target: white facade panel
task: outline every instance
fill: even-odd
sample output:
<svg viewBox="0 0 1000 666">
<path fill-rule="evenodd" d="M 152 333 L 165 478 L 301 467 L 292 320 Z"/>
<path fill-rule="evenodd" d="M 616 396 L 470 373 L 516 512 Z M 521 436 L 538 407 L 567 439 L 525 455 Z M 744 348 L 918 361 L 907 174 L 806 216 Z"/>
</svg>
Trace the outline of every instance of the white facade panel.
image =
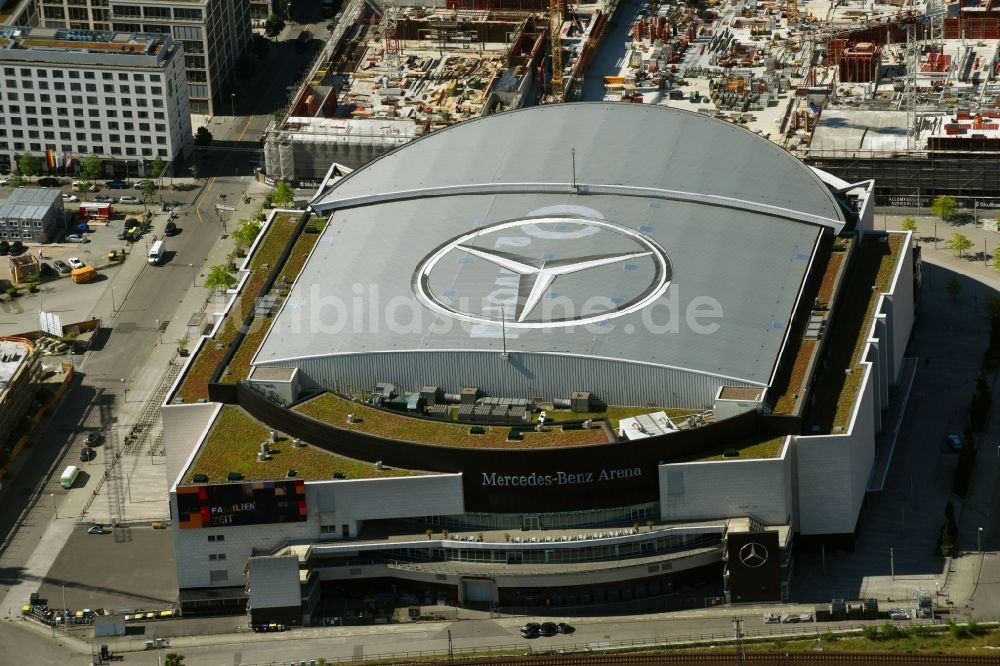
<svg viewBox="0 0 1000 666">
<path fill-rule="evenodd" d="M 202 403 L 187 405 L 163 405 L 161 409 L 163 433 L 163 444 L 166 455 L 167 473 L 168 483 L 172 486 L 189 464 L 196 449 L 210 425 L 215 419 L 222 406 L 218 403 Z"/>
<path fill-rule="evenodd" d="M 850 533 L 854 531 L 870 478 L 874 459 L 874 391 L 870 366 L 865 365 L 859 404 L 855 418 L 848 430 L 848 434 L 838 434 L 798 437 L 796 441 L 797 485 L 799 492 L 799 533 L 806 535 Z"/>
<path fill-rule="evenodd" d="M 892 289 L 892 294 L 886 297 L 887 309 L 891 308 L 892 316 L 893 359 L 892 372 L 893 383 L 898 383 L 903 369 L 903 359 L 914 321 L 914 298 L 912 234 L 907 234 L 903 255 Z"/>
<path fill-rule="evenodd" d="M 252 554 L 269 555 L 286 542 L 306 543 L 340 538 L 342 525 L 349 525 L 349 536 L 356 538 L 361 521 L 368 520 L 433 515 L 449 515 L 465 512 L 460 474 L 316 482 L 306 482 L 307 520 L 303 522 L 193 529 L 179 529 L 176 523 L 177 510 L 175 493 L 171 494 L 172 514 L 175 518 L 175 543 L 178 567 L 178 584 L 179 588 L 239 586 L 245 583 L 244 570 Z"/>
<path fill-rule="evenodd" d="M 775 525 L 787 524 L 792 512 L 790 500 L 791 474 L 789 451 L 790 445 L 786 438 L 782 457 L 773 459 L 733 460 L 666 464 L 658 466 L 660 489 L 661 519 L 665 521 L 699 520 L 738 516 L 751 516 L 766 524 Z"/>
<path fill-rule="evenodd" d="M 356 536 L 359 523 L 365 520 L 388 519 L 428 515 L 451 515 L 464 513 L 464 501 L 461 473 L 428 476 L 396 477 L 362 480 L 337 480 L 322 482 L 307 483 L 307 501 L 312 515 L 312 507 L 317 507 L 316 513 L 324 526 L 349 526 L 350 536 Z M 340 527 L 335 531 L 340 534 Z"/>
<path fill-rule="evenodd" d="M 248 605 L 253 609 L 298 607 L 301 603 L 301 594 L 299 582 L 299 564 L 297 556 L 266 556 L 251 558 L 248 563 L 249 591 Z"/>
</svg>

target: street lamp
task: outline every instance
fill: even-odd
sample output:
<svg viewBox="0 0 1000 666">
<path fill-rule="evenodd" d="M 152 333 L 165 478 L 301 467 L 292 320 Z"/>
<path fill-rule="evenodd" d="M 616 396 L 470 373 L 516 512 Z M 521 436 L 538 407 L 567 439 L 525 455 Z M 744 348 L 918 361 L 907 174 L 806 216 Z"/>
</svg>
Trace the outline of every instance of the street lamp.
<svg viewBox="0 0 1000 666">
<path fill-rule="evenodd" d="M 977 536 L 977 549 L 980 553 L 982 552 L 982 548 L 981 541 L 983 531 L 983 527 L 978 527 Z"/>
<path fill-rule="evenodd" d="M 58 504 L 54 493 L 50 493 L 50 497 L 52 498 L 54 507 L 55 509 L 55 518 L 58 519 Z"/>
<path fill-rule="evenodd" d="M 235 118 L 236 115 L 235 110 L 235 92 L 231 92 L 231 102 L 232 114 Z"/>
<path fill-rule="evenodd" d="M 120 380 L 123 392 L 123 405 L 128 402 L 127 401 L 127 386 L 125 378 L 121 378 Z"/>
<path fill-rule="evenodd" d="M 189 265 L 192 271 L 192 286 L 195 287 L 197 286 L 196 281 L 197 283 L 197 274 L 194 266 L 192 262 Z"/>
</svg>

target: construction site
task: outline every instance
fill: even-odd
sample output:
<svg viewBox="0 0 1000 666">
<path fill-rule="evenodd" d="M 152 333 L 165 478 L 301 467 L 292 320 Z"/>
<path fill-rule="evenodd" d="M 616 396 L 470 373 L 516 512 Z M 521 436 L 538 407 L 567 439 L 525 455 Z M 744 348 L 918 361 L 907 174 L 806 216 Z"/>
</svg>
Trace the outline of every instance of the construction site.
<svg viewBox="0 0 1000 666">
<path fill-rule="evenodd" d="M 565 45 L 567 74 L 553 78 L 550 60 L 551 29 L 547 2 L 449 2 L 447 7 L 431 9 L 370 4 L 354 0 L 346 6 L 337 28 L 305 81 L 291 93 L 288 106 L 265 134 L 266 175 L 289 180 L 314 181 L 321 179 L 334 162 L 353 168 L 421 135 L 461 121 L 532 104 L 565 98 L 563 91 L 573 88 L 574 73 L 580 70 L 604 22 L 605 12 L 596 4 L 567 15 L 555 32 Z"/>
<path fill-rule="evenodd" d="M 1000 9 L 987 0 L 972 4 L 894 0 L 887 2 L 776 1 L 700 2 L 651 0 L 566 3 L 559 0 L 446 0 L 444 8 L 408 7 L 353 0 L 309 76 L 292 94 L 281 118 L 267 131 L 265 149 L 267 176 L 315 183 L 336 163 L 353 168 L 428 132 L 462 121 L 526 105 L 597 100 L 666 105 L 711 115 L 744 126 L 810 163 L 852 182 L 875 178 L 880 201 L 925 200 L 947 192 L 963 202 L 1000 192 L 1000 132 L 998 128 Z"/>
</svg>

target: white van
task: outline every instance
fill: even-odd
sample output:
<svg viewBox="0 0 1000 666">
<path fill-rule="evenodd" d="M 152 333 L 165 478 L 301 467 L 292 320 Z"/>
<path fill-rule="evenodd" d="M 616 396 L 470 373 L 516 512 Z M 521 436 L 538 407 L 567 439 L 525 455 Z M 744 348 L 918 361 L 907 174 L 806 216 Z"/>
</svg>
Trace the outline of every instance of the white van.
<svg viewBox="0 0 1000 666">
<path fill-rule="evenodd" d="M 165 242 L 162 240 L 156 240 L 150 248 L 148 254 L 148 263 L 151 265 L 158 265 L 163 260 L 166 250 Z"/>
</svg>

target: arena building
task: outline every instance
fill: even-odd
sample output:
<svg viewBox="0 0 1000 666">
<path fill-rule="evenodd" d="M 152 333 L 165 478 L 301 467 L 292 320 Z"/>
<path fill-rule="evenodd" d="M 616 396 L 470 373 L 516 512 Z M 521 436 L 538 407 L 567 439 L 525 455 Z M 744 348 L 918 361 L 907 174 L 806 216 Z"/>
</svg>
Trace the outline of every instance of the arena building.
<svg viewBox="0 0 1000 666">
<path fill-rule="evenodd" d="M 311 208 L 328 219 L 300 272 L 277 282 L 255 311 L 251 331 L 234 342 L 256 346 L 245 379 L 210 383 L 205 404 L 167 403 L 163 408 L 182 607 L 191 612 L 247 607 L 252 622 L 314 623 L 345 612 L 386 613 L 386 604 L 452 603 L 497 606 L 581 606 L 655 598 L 660 606 L 715 594 L 734 602 L 784 599 L 791 579 L 792 542 L 819 540 L 851 544 L 875 461 L 875 439 L 892 385 L 900 380 L 920 275 L 909 235 L 874 231 L 870 183 L 847 183 L 813 170 L 748 130 L 695 113 L 631 104 L 570 104 L 521 110 L 470 121 L 423 137 L 318 191 Z"/>
</svg>

